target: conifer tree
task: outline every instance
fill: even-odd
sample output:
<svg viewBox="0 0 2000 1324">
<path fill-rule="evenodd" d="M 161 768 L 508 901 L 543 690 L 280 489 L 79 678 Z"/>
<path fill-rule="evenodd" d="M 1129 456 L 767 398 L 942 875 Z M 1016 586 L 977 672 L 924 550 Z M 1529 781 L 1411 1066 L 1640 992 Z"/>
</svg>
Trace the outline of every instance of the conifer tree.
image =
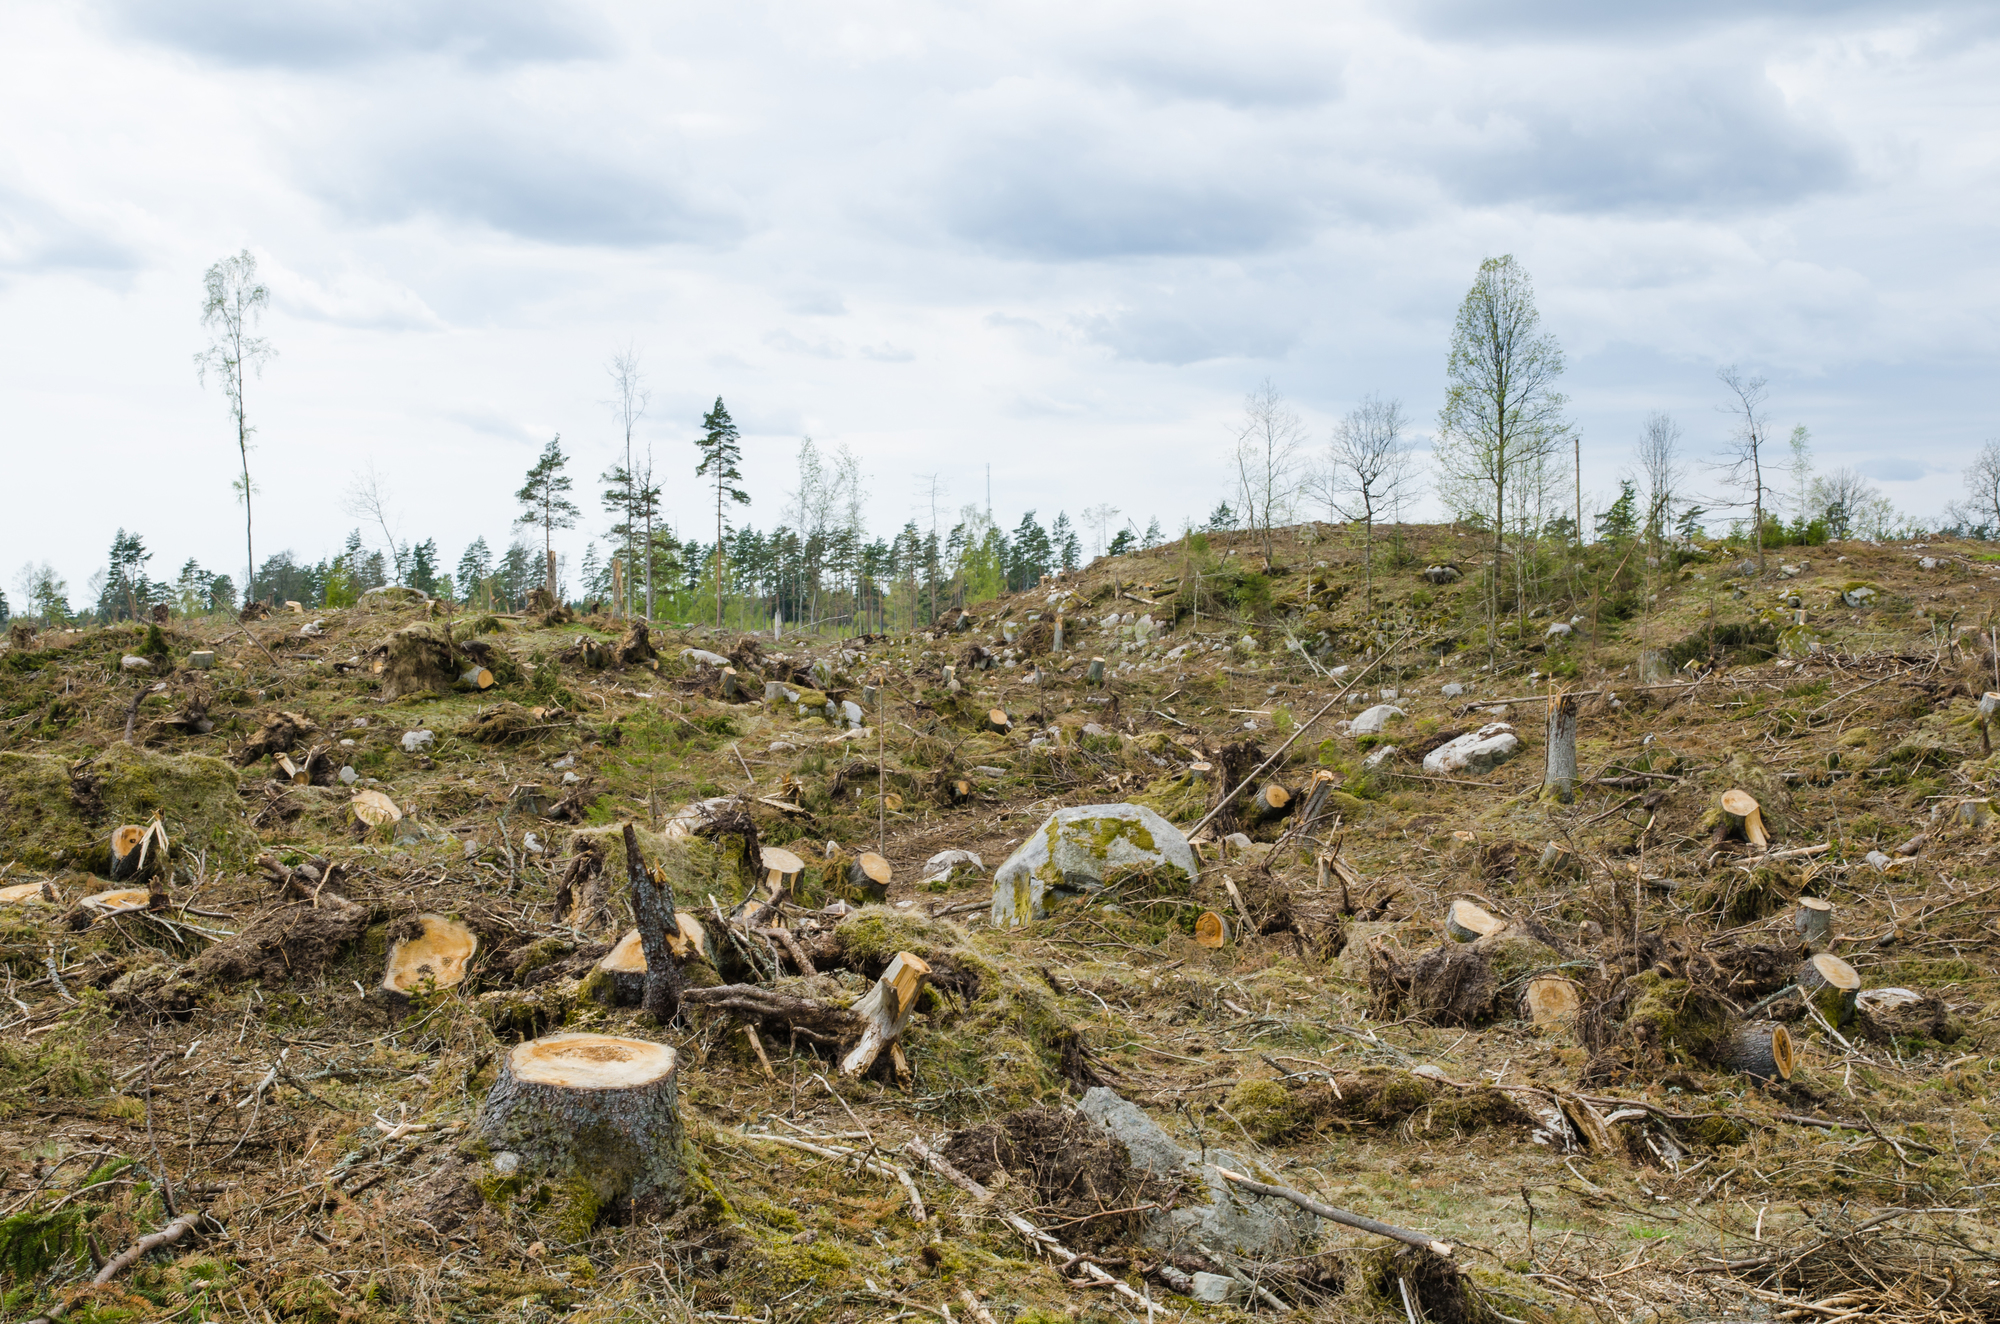
<svg viewBox="0 0 2000 1324">
<path fill-rule="evenodd" d="M 544 533 L 545 585 L 552 600 L 557 594 L 557 562 L 553 547 L 553 530 L 573 527 L 580 513 L 577 506 L 567 497 L 573 482 L 564 472 L 568 460 L 559 447 L 560 437 L 558 433 L 545 447 L 537 461 L 527 473 L 524 486 L 515 494 L 523 509 L 515 521 L 515 527 L 540 527 Z"/>
<path fill-rule="evenodd" d="M 704 434 L 696 443 L 702 457 L 695 476 L 708 478 L 714 487 L 716 506 L 715 586 L 717 628 L 723 625 L 723 561 L 726 543 L 725 510 L 727 503 L 750 504 L 750 496 L 737 485 L 743 480 L 739 467 L 741 456 L 739 434 L 720 396 L 703 420 Z"/>
</svg>

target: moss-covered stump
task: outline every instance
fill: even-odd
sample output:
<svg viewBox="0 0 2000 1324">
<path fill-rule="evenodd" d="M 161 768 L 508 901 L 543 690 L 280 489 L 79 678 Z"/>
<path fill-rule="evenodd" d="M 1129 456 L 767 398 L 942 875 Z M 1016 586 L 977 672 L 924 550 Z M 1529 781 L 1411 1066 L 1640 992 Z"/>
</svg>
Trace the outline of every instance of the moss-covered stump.
<svg viewBox="0 0 2000 1324">
<path fill-rule="evenodd" d="M 584 1235 L 608 1212 L 655 1213 L 677 1202 L 686 1184 L 685 1136 L 678 1110 L 678 1061 L 674 1048 L 649 1041 L 592 1034 L 558 1034 L 518 1044 L 503 1058 L 498 1078 L 480 1111 L 476 1132 L 490 1149 L 492 1170 L 499 1182 L 523 1188 L 535 1183 L 549 1187 L 558 1233 L 573 1240 Z"/>
</svg>

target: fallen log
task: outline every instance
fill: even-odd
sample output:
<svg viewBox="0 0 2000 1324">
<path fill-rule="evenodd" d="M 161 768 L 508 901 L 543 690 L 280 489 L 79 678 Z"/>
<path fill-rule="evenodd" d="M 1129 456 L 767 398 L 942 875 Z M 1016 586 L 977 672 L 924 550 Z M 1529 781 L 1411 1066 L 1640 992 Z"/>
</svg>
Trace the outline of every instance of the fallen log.
<svg viewBox="0 0 2000 1324">
<path fill-rule="evenodd" d="M 1292 1189 L 1256 1181 L 1246 1176 L 1218 1166 L 1215 1171 L 1225 1179 L 1253 1193 L 1287 1200 L 1319 1218 L 1421 1248 L 1446 1258 L 1452 1257 L 1454 1250 L 1451 1244 L 1414 1231 L 1378 1221 L 1356 1213 L 1324 1204 Z"/>
<path fill-rule="evenodd" d="M 863 1020 L 854 1010 L 778 992 L 756 985 L 735 984 L 685 990 L 682 1004 L 722 1011 L 771 1026 L 776 1025 L 811 1042 L 839 1046 L 855 1042 L 863 1031 Z"/>
<path fill-rule="evenodd" d="M 1758 1023 L 1741 1028 L 1721 1054 L 1724 1066 L 1762 1081 L 1790 1080 L 1796 1061 L 1794 1049 L 1789 1033 L 1782 1024 Z"/>
<path fill-rule="evenodd" d="M 1253 823 L 1262 823 L 1276 821 L 1286 817 L 1296 806 L 1296 798 L 1281 785 L 1273 783 L 1261 789 L 1251 800 L 1243 815 Z"/>
</svg>

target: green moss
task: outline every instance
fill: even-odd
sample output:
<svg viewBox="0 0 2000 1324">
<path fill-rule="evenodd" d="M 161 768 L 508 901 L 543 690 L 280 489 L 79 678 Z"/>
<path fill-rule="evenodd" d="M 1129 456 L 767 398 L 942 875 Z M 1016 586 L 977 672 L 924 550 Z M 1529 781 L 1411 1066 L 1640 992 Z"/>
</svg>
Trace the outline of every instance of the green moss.
<svg viewBox="0 0 2000 1324">
<path fill-rule="evenodd" d="M 159 813 L 176 850 L 201 849 L 228 859 L 241 859 L 255 839 L 244 825 L 236 771 L 221 760 L 197 755 L 168 755 L 121 743 L 113 745 L 72 772 L 73 757 L 0 752 L 0 854 L 32 868 L 48 869 L 67 864 L 102 871 L 109 863 L 109 831 L 121 823 L 143 823 Z"/>
<path fill-rule="evenodd" d="M 1742 1144 L 1748 1141 L 1752 1133 L 1748 1124 L 1736 1118 L 1719 1115 L 1711 1115 L 1686 1124 L 1683 1133 L 1685 1139 L 1697 1145 L 1717 1149 Z"/>
<path fill-rule="evenodd" d="M 881 906 L 867 906 L 840 922 L 835 931 L 835 940 L 850 961 L 868 965 L 887 964 L 899 951 L 908 951 L 933 964 L 944 955 L 971 956 L 965 931 L 957 925 L 931 918 L 913 910 L 901 911 Z"/>
<path fill-rule="evenodd" d="M 600 1198 L 586 1174 L 576 1173 L 561 1181 L 551 1190 L 547 1207 L 554 1235 L 564 1242 L 577 1242 L 587 1237 L 595 1226 L 600 1210 Z"/>
<path fill-rule="evenodd" d="M 830 1241 L 816 1240 L 804 1245 L 782 1242 L 763 1246 L 760 1251 L 761 1262 L 754 1271 L 759 1286 L 777 1296 L 808 1285 L 824 1291 L 831 1290 L 857 1263 L 853 1254 L 843 1247 Z"/>
<path fill-rule="evenodd" d="M 1715 999 L 1698 996 L 1687 980 L 1670 977 L 1651 969 L 1631 978 L 1630 985 L 1635 992 L 1628 1006 L 1625 1021 L 1628 1031 L 1636 1031 L 1664 1051 L 1703 1059 L 1715 1051 L 1729 1030 L 1726 1009 Z"/>
<path fill-rule="evenodd" d="M 1259 1143 L 1272 1144 L 1284 1139 L 1305 1125 L 1311 1118 L 1305 1102 L 1273 1080 L 1250 1080 L 1238 1084 L 1227 1097 L 1223 1106 Z"/>
</svg>

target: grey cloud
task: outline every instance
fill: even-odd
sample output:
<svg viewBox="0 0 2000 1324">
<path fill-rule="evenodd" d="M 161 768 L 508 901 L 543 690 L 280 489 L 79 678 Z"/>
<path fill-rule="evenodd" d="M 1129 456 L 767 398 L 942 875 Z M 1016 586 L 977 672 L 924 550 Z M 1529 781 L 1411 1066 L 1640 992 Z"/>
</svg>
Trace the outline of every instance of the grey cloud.
<svg viewBox="0 0 2000 1324">
<path fill-rule="evenodd" d="M 1856 173 L 1852 152 L 1832 131 L 1796 115 L 1759 69 L 1731 68 L 1659 72 L 1646 79 L 1611 78 L 1596 88 L 1570 86 L 1568 102 L 1500 103 L 1469 124 L 1473 140 L 1432 157 L 1441 185 L 1466 201 L 1485 204 L 1526 202 L 1555 210 L 1578 212 L 1661 210 L 1685 214 L 1789 203 L 1849 185 Z"/>
<path fill-rule="evenodd" d="M 517 127 L 529 114 L 521 110 L 488 123 L 396 125 L 350 135 L 343 158 L 319 158 L 306 168 L 311 186 L 348 213 L 370 221 L 398 221 L 428 213 L 554 244 L 635 247 L 672 243 L 725 244 L 742 234 L 742 222 L 727 209 L 696 197 L 686 179 L 692 172 L 675 164 L 673 145 L 647 142 L 612 144 L 593 137 L 589 148 L 576 145 L 586 134 Z"/>
<path fill-rule="evenodd" d="M 105 9 L 114 22 L 138 36 L 229 64 L 316 69 L 412 54 L 449 54 L 476 64 L 569 59 L 598 53 L 609 45 L 604 33 L 576 7 L 547 0 L 286 0 L 285 4 L 258 0 L 106 0 Z"/>
<path fill-rule="evenodd" d="M 1186 304 L 1158 309 L 1130 309 L 1080 320 L 1080 328 L 1092 339 L 1127 359 L 1177 366 L 1221 358 L 1275 359 L 1295 345 L 1304 330 L 1304 321 L 1264 303 L 1254 308 L 1224 309 Z"/>
<path fill-rule="evenodd" d="M 1427 36 L 1438 39 L 1487 42 L 1492 40 L 1597 37 L 1647 38 L 1663 32 L 1679 33 L 1761 21 L 1805 20 L 1819 25 L 1844 16 L 1906 18 L 1917 12 L 1973 9 L 1972 0 L 1914 5 L 1893 0 L 1632 0 L 1611 5 L 1598 0 L 1523 0 L 1500 6 L 1484 0 L 1420 0 L 1379 7 L 1385 15 L 1406 21 Z"/>
<path fill-rule="evenodd" d="M 1889 458 L 1878 458 L 1861 462 L 1856 467 L 1864 476 L 1886 482 L 1906 482 L 1920 479 L 1930 472 L 1929 467 L 1921 463 L 1905 459 Z"/>
<path fill-rule="evenodd" d="M 59 205 L 0 183 L 0 272 L 24 273 L 51 270 L 128 272 L 140 265 L 138 255 L 128 246 L 110 237 L 98 226 L 77 217 Z"/>
</svg>

